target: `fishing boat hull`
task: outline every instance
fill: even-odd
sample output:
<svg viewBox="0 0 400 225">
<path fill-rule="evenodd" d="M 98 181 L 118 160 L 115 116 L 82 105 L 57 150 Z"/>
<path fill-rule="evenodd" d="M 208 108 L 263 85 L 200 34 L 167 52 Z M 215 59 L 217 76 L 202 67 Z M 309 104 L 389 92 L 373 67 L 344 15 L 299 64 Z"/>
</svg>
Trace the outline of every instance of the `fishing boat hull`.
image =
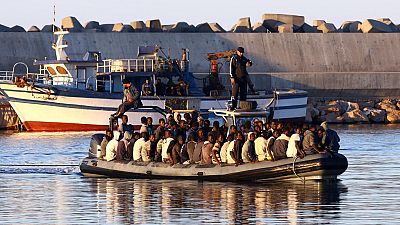
<svg viewBox="0 0 400 225">
<path fill-rule="evenodd" d="M 84 90 L 61 89 L 53 88 L 51 92 L 44 88 L 21 88 L 11 83 L 0 83 L 0 90 L 15 111 L 27 130 L 32 131 L 97 131 L 106 129 L 109 124 L 109 118 L 111 114 L 115 112 L 121 102 L 122 94 L 114 93 L 106 93 Z M 273 119 L 287 121 L 304 121 L 306 113 L 307 99 L 307 92 L 298 90 L 296 91 L 283 91 L 278 94 L 278 98 L 272 106 L 274 111 Z M 176 97 L 168 96 L 163 98 L 151 97 L 142 97 L 143 105 L 157 107 L 164 110 L 170 108 L 170 103 L 173 102 L 179 105 L 183 109 L 195 109 L 203 113 L 207 114 L 209 109 L 214 108 L 224 108 L 230 97 L 222 97 L 218 99 L 210 97 L 196 97 L 192 96 L 186 97 Z M 154 122 L 165 116 L 159 112 L 151 108 L 142 108 L 144 109 L 131 110 L 126 113 L 129 118 L 129 122 L 134 125 L 140 125 L 141 116 L 152 117 Z M 249 96 L 249 100 L 256 101 L 260 107 L 267 105 L 273 98 L 273 94 L 264 94 L 266 95 Z M 210 119 L 213 119 L 212 114 L 210 114 Z"/>
<path fill-rule="evenodd" d="M 98 176 L 141 179 L 176 179 L 199 180 L 213 181 L 234 182 L 259 182 L 275 180 L 305 179 L 307 180 L 314 179 L 335 179 L 347 169 L 348 165 L 347 159 L 344 155 L 336 153 L 332 155 L 327 153 L 320 154 L 308 155 L 302 159 L 298 159 L 293 163 L 293 158 L 284 159 L 272 162 L 270 161 L 265 161 L 254 163 L 249 163 L 237 166 L 230 164 L 215 165 L 183 164 L 178 164 L 171 167 L 168 163 L 152 162 L 116 161 L 106 161 L 95 158 L 86 158 L 81 162 L 80 169 L 83 175 L 88 176 Z"/>
</svg>

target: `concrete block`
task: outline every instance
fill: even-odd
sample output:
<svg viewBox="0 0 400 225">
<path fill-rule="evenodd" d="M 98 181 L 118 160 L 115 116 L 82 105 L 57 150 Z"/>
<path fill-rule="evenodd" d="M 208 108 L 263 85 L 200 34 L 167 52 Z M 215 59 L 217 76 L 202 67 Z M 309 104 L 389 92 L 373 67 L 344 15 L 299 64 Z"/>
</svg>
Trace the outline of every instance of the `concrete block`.
<svg viewBox="0 0 400 225">
<path fill-rule="evenodd" d="M 392 29 L 386 24 L 376 20 L 370 19 L 368 19 L 364 21 L 363 22 L 361 25 L 361 29 L 363 33 L 391 33 L 392 31 Z"/>
<path fill-rule="evenodd" d="M 319 27 L 321 25 L 326 23 L 326 21 L 324 20 L 313 20 L 313 26 L 315 27 Z"/>
<path fill-rule="evenodd" d="M 305 23 L 305 19 L 304 16 L 293 15 L 279 14 L 264 14 L 262 17 L 263 24 L 265 20 L 273 20 L 278 21 L 285 24 L 292 24 L 297 26 L 300 27 Z"/>
<path fill-rule="evenodd" d="M 175 32 L 180 33 L 189 32 L 190 28 L 189 24 L 185 22 L 179 22 L 173 25 L 169 25 L 172 26 L 166 31 L 171 32 Z M 164 25 L 163 28 L 164 30 Z"/>
<path fill-rule="evenodd" d="M 188 32 L 193 33 L 197 32 L 197 30 L 196 26 L 192 25 L 190 25 L 189 28 Z"/>
<path fill-rule="evenodd" d="M 27 32 L 40 32 L 41 30 L 36 26 L 34 25 L 30 27 Z"/>
<path fill-rule="evenodd" d="M 339 32 L 343 32 L 347 33 L 350 32 L 350 25 L 355 21 L 344 21 L 338 30 Z"/>
<path fill-rule="evenodd" d="M 83 26 L 81 24 L 75 17 L 70 16 L 62 19 L 62 28 L 71 32 L 81 32 L 83 30 Z"/>
<path fill-rule="evenodd" d="M 399 32 L 399 30 L 397 26 L 388 18 L 379 18 L 377 21 L 381 22 L 389 26 L 392 30 L 392 32 Z"/>
<path fill-rule="evenodd" d="M 282 24 L 278 26 L 278 32 L 281 33 L 293 33 L 293 25 L 291 24 Z"/>
<path fill-rule="evenodd" d="M 100 25 L 99 22 L 95 21 L 91 21 L 87 22 L 84 26 L 84 29 L 99 29 Z"/>
<path fill-rule="evenodd" d="M 268 31 L 266 27 L 265 28 L 261 22 L 257 22 L 252 28 L 253 32 L 258 33 L 266 33 Z"/>
<path fill-rule="evenodd" d="M 320 25 L 316 28 L 321 31 L 323 32 L 321 33 L 332 33 L 337 31 L 337 30 L 334 24 L 330 23 L 324 23 Z"/>
<path fill-rule="evenodd" d="M 350 24 L 349 28 L 349 32 L 354 33 L 362 33 L 361 27 L 362 23 L 359 21 L 354 21 L 354 22 Z"/>
<path fill-rule="evenodd" d="M 114 24 L 114 25 L 112 29 L 113 32 L 134 32 L 134 29 L 129 25 L 125 25 L 122 23 L 118 23 Z"/>
<path fill-rule="evenodd" d="M 0 24 L 0 32 L 10 32 L 10 28 L 6 26 Z"/>
<path fill-rule="evenodd" d="M 132 21 L 131 24 L 132 28 L 136 31 L 134 32 L 145 32 L 147 31 L 146 24 L 142 21 Z"/>
<path fill-rule="evenodd" d="M 112 32 L 114 27 L 114 24 L 101 24 L 99 27 L 99 29 L 103 32 Z"/>
<path fill-rule="evenodd" d="M 209 24 L 207 23 L 200 23 L 202 24 L 198 24 L 196 27 L 196 32 L 203 33 L 213 33 L 213 31 Z"/>
<path fill-rule="evenodd" d="M 274 33 L 278 32 L 278 29 L 279 25 L 283 25 L 284 23 L 281 22 L 276 20 L 270 19 L 266 20 L 263 21 L 263 26 L 267 28 L 270 32 L 274 32 Z"/>
<path fill-rule="evenodd" d="M 317 28 L 310 25 L 306 23 L 304 23 L 297 32 L 302 33 L 318 33 L 320 32 Z"/>
<path fill-rule="evenodd" d="M 169 32 L 172 28 L 174 25 L 172 24 L 168 24 L 170 25 L 162 25 L 162 28 L 163 32 Z"/>
<path fill-rule="evenodd" d="M 160 20 L 156 19 L 154 20 L 147 20 L 146 23 L 146 27 L 149 32 L 161 32 L 163 31 L 162 28 Z"/>
<path fill-rule="evenodd" d="M 217 23 L 211 23 L 209 24 L 211 28 L 213 31 L 213 32 L 218 33 L 224 33 L 226 32 L 224 28 Z"/>
<path fill-rule="evenodd" d="M 252 32 L 251 21 L 250 22 L 250 17 L 246 17 L 244 18 L 240 18 L 238 22 L 236 24 L 232 30 L 232 32 L 237 33 L 248 33 Z"/>
<path fill-rule="evenodd" d="M 41 30 L 41 32 L 53 32 L 53 25 L 51 24 L 49 25 L 45 25 Z M 59 27 L 55 26 L 54 27 L 54 31 L 58 31 L 61 30 Z"/>
<path fill-rule="evenodd" d="M 10 32 L 26 32 L 26 31 L 23 27 L 16 25 L 17 26 L 12 26 L 14 27 L 10 28 Z"/>
</svg>

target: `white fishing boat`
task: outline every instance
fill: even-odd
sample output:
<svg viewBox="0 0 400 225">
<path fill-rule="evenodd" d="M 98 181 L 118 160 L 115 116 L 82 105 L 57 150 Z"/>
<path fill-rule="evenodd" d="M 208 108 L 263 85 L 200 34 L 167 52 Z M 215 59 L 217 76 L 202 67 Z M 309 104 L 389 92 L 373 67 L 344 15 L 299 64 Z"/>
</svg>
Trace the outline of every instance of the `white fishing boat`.
<svg viewBox="0 0 400 225">
<path fill-rule="evenodd" d="M 162 55 L 162 49 L 156 46 L 139 47 L 137 57 L 132 59 L 101 59 L 101 52 L 87 52 L 81 60 L 73 60 L 69 58 L 66 49 L 69 45 L 64 41 L 64 37 L 69 31 L 56 31 L 57 40 L 53 45 L 56 55 L 56 60 L 35 61 L 34 65 L 40 66 L 39 73 L 29 73 L 28 68 L 24 74 L 17 74 L 14 69 L 10 72 L 0 72 L 0 93 L 5 96 L 28 131 L 87 131 L 102 130 L 108 127 L 110 115 L 115 112 L 122 99 L 122 79 L 127 78 L 139 88 L 146 79 L 154 80 L 160 78 L 164 80 L 182 78 L 190 85 L 189 96 L 142 96 L 143 108 L 128 111 L 129 122 L 135 125 L 139 125 L 141 116 L 150 116 L 156 121 L 164 116 L 164 111 L 170 109 L 197 110 L 204 114 L 204 118 L 213 115 L 208 112 L 209 108 L 224 109 L 230 100 L 229 92 L 216 92 L 210 95 L 202 94 L 196 85 L 192 74 L 189 70 L 189 53 L 188 49 L 183 50 L 182 59 L 176 60 L 171 59 L 166 55 Z M 258 107 L 263 110 L 273 111 L 273 120 L 304 120 L 306 114 L 307 92 L 299 90 L 260 90 L 258 95 L 249 95 L 247 100 L 257 102 Z M 25 63 L 17 63 L 15 67 L 21 64 L 26 65 Z"/>
</svg>

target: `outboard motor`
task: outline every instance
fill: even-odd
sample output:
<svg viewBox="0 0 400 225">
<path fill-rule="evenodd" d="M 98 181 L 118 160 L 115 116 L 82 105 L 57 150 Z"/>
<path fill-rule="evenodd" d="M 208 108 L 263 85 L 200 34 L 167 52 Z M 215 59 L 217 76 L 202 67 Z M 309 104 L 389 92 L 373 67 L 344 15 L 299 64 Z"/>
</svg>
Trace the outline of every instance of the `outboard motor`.
<svg viewBox="0 0 400 225">
<path fill-rule="evenodd" d="M 91 138 L 89 152 L 88 154 L 89 158 L 96 158 L 100 157 L 101 151 L 101 143 L 105 135 L 106 134 L 93 134 Z"/>
</svg>

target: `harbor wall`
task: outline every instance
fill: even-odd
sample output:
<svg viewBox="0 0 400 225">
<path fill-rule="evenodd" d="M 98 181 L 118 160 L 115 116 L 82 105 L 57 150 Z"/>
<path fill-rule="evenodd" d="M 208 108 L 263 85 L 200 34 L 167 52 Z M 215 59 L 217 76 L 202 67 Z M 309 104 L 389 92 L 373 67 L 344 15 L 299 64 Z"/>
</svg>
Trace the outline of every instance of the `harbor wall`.
<svg viewBox="0 0 400 225">
<path fill-rule="evenodd" d="M 206 58 L 207 53 L 234 49 L 242 45 L 245 49 L 245 55 L 253 61 L 254 65 L 249 71 L 257 89 L 296 88 L 308 90 L 311 96 L 318 97 L 371 98 L 395 97 L 400 96 L 400 33 L 253 33 L 119 33 L 115 32 L 101 33 L 80 32 L 70 34 L 65 38 L 70 46 L 66 51 L 71 59 L 81 59 L 86 51 L 100 51 L 103 58 L 135 58 L 139 45 L 160 45 L 167 55 L 170 50 L 172 58 L 180 58 L 181 48 L 188 48 L 190 52 L 191 69 L 197 78 L 202 78 L 209 72 L 209 64 Z M 34 59 L 54 59 L 55 55 L 51 47 L 53 37 L 52 33 L 38 32 L 5 32 L 0 34 L 0 70 L 11 70 L 14 64 L 21 61 L 30 65 L 30 71 L 38 71 L 32 65 Z M 224 64 L 221 77 L 226 81 L 228 69 L 228 63 Z"/>
</svg>

